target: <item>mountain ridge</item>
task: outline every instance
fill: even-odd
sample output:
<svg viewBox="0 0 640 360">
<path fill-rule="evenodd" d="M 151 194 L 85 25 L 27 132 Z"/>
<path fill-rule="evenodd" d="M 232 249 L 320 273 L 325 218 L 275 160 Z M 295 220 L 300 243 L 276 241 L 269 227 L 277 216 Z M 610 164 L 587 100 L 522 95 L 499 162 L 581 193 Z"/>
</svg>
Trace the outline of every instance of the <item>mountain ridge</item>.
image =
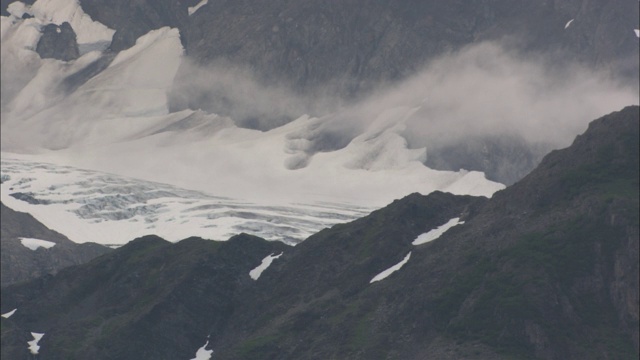
<svg viewBox="0 0 640 360">
<path fill-rule="evenodd" d="M 171 245 L 155 237 L 139 239 L 85 265 L 64 270 L 57 275 L 2 289 L 2 312 L 18 308 L 12 319 L 3 319 L 2 352 L 22 359 L 26 331 L 46 331 L 40 352 L 48 358 L 82 358 L 86 353 L 100 360 L 128 356 L 163 358 L 188 357 L 207 340 L 217 359 L 315 359 L 338 358 L 363 359 L 420 359 L 430 356 L 446 359 L 483 359 L 534 358 L 555 359 L 638 358 L 638 173 L 639 107 L 631 106 L 597 120 L 568 148 L 547 155 L 539 167 L 521 181 L 487 199 L 458 196 L 438 192 L 425 196 L 413 194 L 359 220 L 324 230 L 293 248 L 289 248 L 254 282 L 247 273 L 265 255 L 280 253 L 275 244 L 244 236 L 228 242 L 214 243 L 193 239 Z M 192 278 L 170 296 L 151 300 L 153 320 L 138 322 L 121 318 L 119 334 L 105 335 L 96 342 L 99 323 L 113 318 L 80 322 L 68 314 L 59 317 L 48 311 L 65 307 L 53 283 L 80 285 L 69 278 L 81 276 L 90 284 L 93 270 L 112 261 L 130 265 L 103 268 L 114 284 L 129 284 L 137 298 L 143 294 L 140 282 L 151 288 Z M 455 217 L 465 223 L 452 228 L 437 239 L 422 245 L 411 245 L 417 235 L 435 229 Z M 192 339 L 157 338 L 169 324 L 183 335 L 201 311 L 207 311 L 207 321 L 199 321 Z M 410 251 L 411 259 L 399 270 L 380 282 L 370 283 L 374 276 L 404 258 Z M 175 262 L 176 269 L 186 269 L 187 278 L 162 270 L 161 260 Z M 195 265 L 170 249 L 212 259 Z M 220 292 L 216 279 L 232 286 L 230 292 Z M 133 319 L 147 312 L 127 306 Z M 106 308 L 90 306 L 87 313 L 103 312 Z M 200 289 L 202 296 L 190 296 L 191 289 Z M 79 327 L 84 330 L 78 333 L 64 329 Z M 223 248 L 235 255 L 220 256 Z M 137 329 L 134 341 L 127 336 Z"/>
<path fill-rule="evenodd" d="M 100 255 L 109 252 L 110 248 L 94 243 L 76 244 L 63 235 L 48 228 L 27 213 L 16 212 L 0 202 L 1 212 L 1 229 L 0 242 L 2 250 L 2 259 L 0 263 L 2 267 L 1 285 L 4 286 L 19 282 L 33 279 L 46 274 L 54 274 L 58 271 L 68 266 L 84 263 Z M 52 248 L 44 248 L 28 249 L 22 241 L 23 238 L 36 239 L 55 244 Z"/>
</svg>

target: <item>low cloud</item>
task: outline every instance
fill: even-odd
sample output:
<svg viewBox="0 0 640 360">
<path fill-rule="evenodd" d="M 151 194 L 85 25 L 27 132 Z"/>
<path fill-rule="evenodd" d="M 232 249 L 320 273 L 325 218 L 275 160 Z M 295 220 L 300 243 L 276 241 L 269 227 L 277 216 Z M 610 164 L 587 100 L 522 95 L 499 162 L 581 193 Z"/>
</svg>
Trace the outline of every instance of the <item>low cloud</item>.
<svg viewBox="0 0 640 360">
<path fill-rule="evenodd" d="M 407 129 L 404 134 L 412 147 L 424 147 L 429 143 L 441 146 L 468 138 L 500 134 L 511 134 L 531 143 L 545 143 L 556 147 L 568 145 L 575 136 L 585 130 L 589 121 L 625 106 L 638 103 L 638 86 L 613 77 L 614 71 L 597 70 L 563 60 L 561 54 L 525 55 L 509 46 L 498 42 L 486 42 L 466 47 L 439 57 L 428 63 L 423 70 L 402 82 L 383 88 L 356 102 L 339 98 L 329 85 L 312 95 L 301 95 L 281 84 L 264 85 L 247 69 L 240 70 L 231 64 L 218 63 L 204 67 L 188 62 L 182 64 L 170 96 L 172 109 L 197 108 L 231 117 L 239 126 L 266 130 L 280 126 L 304 114 L 323 117 L 316 133 L 328 134 L 316 137 L 328 143 L 315 145 L 321 151 L 329 151 L 346 145 L 350 139 L 364 131 L 378 114 L 393 107 L 408 107 L 418 109 L 406 122 Z"/>
<path fill-rule="evenodd" d="M 433 61 L 420 73 L 396 86 L 372 96 L 357 106 L 365 127 L 368 116 L 398 106 L 418 107 L 416 112 L 408 121 L 406 134 L 413 146 L 426 146 L 429 141 L 439 143 L 456 142 L 465 138 L 501 134 L 511 134 L 522 138 L 531 143 L 549 143 L 555 146 L 566 146 L 579 133 L 585 130 L 588 122 L 600 116 L 638 102 L 638 87 L 623 85 L 606 71 L 599 71 L 582 66 L 541 56 L 533 58 L 508 49 L 498 43 L 485 42 L 445 55 Z"/>
</svg>

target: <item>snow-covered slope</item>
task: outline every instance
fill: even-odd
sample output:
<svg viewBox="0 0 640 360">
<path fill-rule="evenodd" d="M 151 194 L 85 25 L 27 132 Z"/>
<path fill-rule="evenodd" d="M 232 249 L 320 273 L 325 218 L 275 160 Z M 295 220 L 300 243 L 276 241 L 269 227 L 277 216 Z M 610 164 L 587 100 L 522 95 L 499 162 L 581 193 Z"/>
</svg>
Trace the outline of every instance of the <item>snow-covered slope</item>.
<svg viewBox="0 0 640 360">
<path fill-rule="evenodd" d="M 75 0 L 38 1 L 32 6 L 13 4 L 10 17 L 2 17 L 2 89 L 2 174 L 11 176 L 2 186 L 2 199 L 16 210 L 30 212 L 43 223 L 75 240 L 117 244 L 150 232 L 174 240 L 194 235 L 221 240 L 243 230 L 269 239 L 296 242 L 326 226 L 351 219 L 413 192 L 427 193 L 438 190 L 459 194 L 490 196 L 504 186 L 486 179 L 482 173 L 471 171 L 436 171 L 423 166 L 427 155 L 425 147 L 410 147 L 406 139 L 409 124 L 423 121 L 427 109 L 439 106 L 411 88 L 411 97 L 391 95 L 320 117 L 303 115 L 285 125 L 264 132 L 237 127 L 232 118 L 190 110 L 170 113 L 167 96 L 184 54 L 177 29 L 161 28 L 139 38 L 134 46 L 115 55 L 100 52 L 113 31 L 88 18 Z M 41 60 L 33 50 L 42 25 L 70 21 L 78 35 L 79 44 L 86 49 L 76 61 Z M 106 67 L 69 88 L 64 81 L 104 60 L 106 56 L 115 56 Z M 337 137 L 345 118 L 357 113 L 357 119 L 344 134 Z M 49 205 L 32 204 L 23 196 L 21 201 L 10 194 L 22 192 Z M 22 20 L 24 12 L 36 17 Z M 408 84 L 415 87 L 421 80 Z"/>
</svg>

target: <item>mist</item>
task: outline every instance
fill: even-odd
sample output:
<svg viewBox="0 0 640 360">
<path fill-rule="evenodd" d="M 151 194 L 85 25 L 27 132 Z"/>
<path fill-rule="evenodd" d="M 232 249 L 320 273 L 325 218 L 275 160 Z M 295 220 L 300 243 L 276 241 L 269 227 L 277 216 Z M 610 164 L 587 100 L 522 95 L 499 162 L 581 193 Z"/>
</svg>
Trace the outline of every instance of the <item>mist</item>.
<svg viewBox="0 0 640 360">
<path fill-rule="evenodd" d="M 168 95 L 170 112 L 179 111 L 185 109 L 200 110 L 232 118 L 238 126 L 246 128 L 266 131 L 283 125 L 305 114 L 319 116 L 336 110 L 340 101 L 339 97 L 325 94 L 303 95 L 298 93 L 283 83 L 265 82 L 258 80 L 259 76 L 246 67 L 242 67 L 222 61 L 218 61 L 207 65 L 198 65 L 188 58 L 184 58 L 176 75 L 174 83 Z"/>
<path fill-rule="evenodd" d="M 521 137 L 532 143 L 544 142 L 560 146 L 567 146 L 575 136 L 585 130 L 588 123 L 598 117 L 626 106 L 638 103 L 638 88 L 623 85 L 608 73 L 569 63 L 552 63 L 550 59 L 543 56 L 535 58 L 518 54 L 497 43 L 481 43 L 443 56 L 433 61 L 421 72 L 391 89 L 386 89 L 356 105 L 366 127 L 368 116 L 389 108 L 401 106 L 418 107 L 417 111 L 406 122 L 407 134 L 414 146 L 427 146 L 426 141 L 445 143 L 472 137 L 500 134 L 509 134 Z"/>
<path fill-rule="evenodd" d="M 372 119 L 387 109 L 399 107 L 416 108 L 415 114 L 405 120 L 406 130 L 403 134 L 411 147 L 441 146 L 467 138 L 501 134 L 522 138 L 528 143 L 543 143 L 558 147 L 568 145 L 575 136 L 584 131 L 591 120 L 626 106 L 638 103 L 638 86 L 629 86 L 629 79 L 616 79 L 612 73 L 565 61 L 558 54 L 533 56 L 529 53 L 525 55 L 500 42 L 483 42 L 437 57 L 413 76 L 392 86 L 386 86 L 357 101 L 341 98 L 335 95 L 338 91 L 331 86 L 319 89 L 312 95 L 296 93 L 283 84 L 263 84 L 248 70 L 221 63 L 204 67 L 185 61 L 181 66 L 170 94 L 170 106 L 173 110 L 191 107 L 231 117 L 238 126 L 266 130 L 278 127 L 304 114 L 322 118 L 315 134 L 322 133 L 315 145 L 321 151 L 331 151 L 342 147 L 368 127 Z"/>
</svg>

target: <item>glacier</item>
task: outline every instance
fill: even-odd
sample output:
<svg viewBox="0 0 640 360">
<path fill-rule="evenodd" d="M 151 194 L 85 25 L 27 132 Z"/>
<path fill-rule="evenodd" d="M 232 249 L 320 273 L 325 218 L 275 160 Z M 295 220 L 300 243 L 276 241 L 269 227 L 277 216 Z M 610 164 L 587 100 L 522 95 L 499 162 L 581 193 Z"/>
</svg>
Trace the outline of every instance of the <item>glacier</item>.
<svg viewBox="0 0 640 360">
<path fill-rule="evenodd" d="M 154 30 L 138 38 L 133 47 L 112 55 L 104 50 L 114 31 L 86 16 L 77 0 L 37 1 L 31 6 L 17 2 L 10 5 L 10 15 L 1 18 L 2 56 L 2 168 L 2 201 L 16 210 L 28 212 L 46 225 L 77 242 L 92 241 L 117 247 L 137 236 L 153 233 L 174 241 L 191 236 L 222 240 L 241 232 L 294 244 L 323 228 L 349 221 L 413 192 L 427 194 L 437 190 L 457 194 L 489 197 L 505 187 L 476 171 L 436 171 L 424 165 L 428 155 L 425 147 L 409 145 L 406 134 L 415 132 L 417 122 L 424 132 L 425 117 L 456 107 L 465 94 L 454 101 L 443 92 L 420 88 L 426 81 L 446 91 L 442 78 L 425 76 L 409 81 L 400 92 L 384 94 L 320 115 L 303 114 L 283 125 L 264 131 L 239 127 L 232 118 L 198 110 L 169 111 L 168 96 L 181 62 L 186 61 L 178 30 L 167 27 Z M 34 52 L 43 25 L 70 21 L 83 51 L 78 59 L 69 62 L 41 58 Z M 454 116 L 441 118 L 434 133 L 440 133 L 444 124 L 455 133 L 463 131 L 450 124 L 462 116 L 472 117 L 467 110 Z M 330 138 L 344 127 L 344 118 L 358 118 L 336 146 Z M 471 106 L 486 99 L 476 90 L 477 100 L 467 101 Z M 30 13 L 34 18 L 21 19 L 23 13 Z M 68 79 L 79 79 L 71 87 Z M 99 71 L 90 72 L 100 64 Z"/>
<path fill-rule="evenodd" d="M 335 114 L 317 118 L 305 114 L 287 124 L 265 132 L 238 127 L 229 117 L 190 110 L 168 112 L 167 95 L 184 54 L 177 29 L 161 28 L 139 38 L 134 46 L 117 54 L 107 67 L 67 93 L 61 85 L 67 79 L 104 57 L 99 50 L 84 53 L 76 61 L 42 60 L 33 51 L 39 35 L 38 28 L 49 22 L 71 21 L 81 43 L 104 41 L 112 33 L 83 14 L 76 0 L 57 0 L 55 4 L 38 1 L 31 7 L 14 5 L 11 17 L 2 17 L 2 40 L 11 55 L 3 55 L 2 71 L 33 72 L 33 77 L 11 87 L 13 92 L 3 93 L 2 122 L 2 186 L 2 201 L 16 210 L 30 213 L 44 224 L 78 242 L 92 241 L 117 247 L 135 237 L 153 233 L 173 241 L 192 236 L 221 240 L 241 232 L 294 244 L 323 228 L 354 219 L 411 192 L 449 191 L 454 193 L 489 196 L 504 186 L 485 179 L 483 173 L 435 171 L 424 166 L 425 149 L 410 149 L 401 134 L 406 119 L 416 112 L 417 107 L 402 105 L 373 114 L 370 124 L 343 148 L 330 151 L 311 151 L 320 133 L 342 115 Z M 20 19 L 21 12 L 29 12 L 34 18 Z"/>
</svg>

